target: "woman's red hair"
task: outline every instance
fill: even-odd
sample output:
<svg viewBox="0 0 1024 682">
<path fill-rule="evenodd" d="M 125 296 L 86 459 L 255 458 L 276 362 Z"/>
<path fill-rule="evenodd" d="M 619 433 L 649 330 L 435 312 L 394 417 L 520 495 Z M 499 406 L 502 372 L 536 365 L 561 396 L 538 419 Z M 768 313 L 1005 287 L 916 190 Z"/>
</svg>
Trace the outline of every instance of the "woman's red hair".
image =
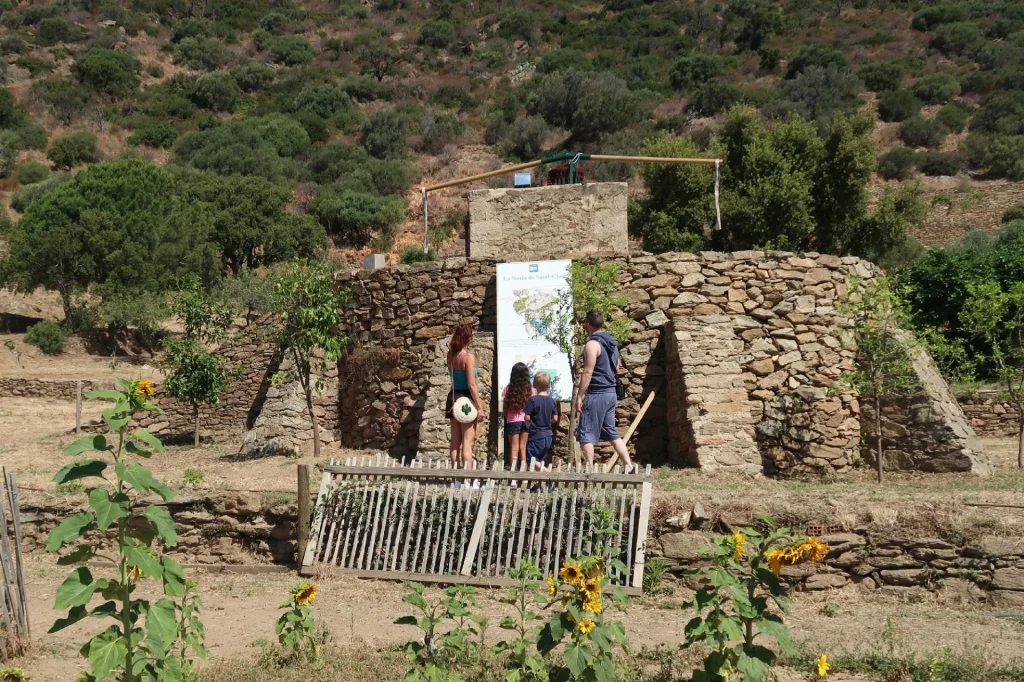
<svg viewBox="0 0 1024 682">
<path fill-rule="evenodd" d="M 462 323 L 457 326 L 451 338 L 450 345 L 449 355 L 453 357 L 458 355 L 462 351 L 469 345 L 472 339 L 474 330 L 472 326 L 466 323 Z"/>
</svg>

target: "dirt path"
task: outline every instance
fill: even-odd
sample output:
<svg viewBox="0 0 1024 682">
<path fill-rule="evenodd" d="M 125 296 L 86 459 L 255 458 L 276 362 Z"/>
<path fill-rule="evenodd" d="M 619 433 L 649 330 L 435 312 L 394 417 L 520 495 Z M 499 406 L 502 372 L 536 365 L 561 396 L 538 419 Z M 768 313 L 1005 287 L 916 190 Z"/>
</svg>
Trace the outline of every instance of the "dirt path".
<svg viewBox="0 0 1024 682">
<path fill-rule="evenodd" d="M 1009 620 L 989 617 L 983 604 L 960 604 L 948 595 L 923 595 L 916 603 L 890 595 L 864 593 L 854 586 L 836 592 L 797 594 L 789 623 L 797 640 L 813 653 L 824 652 L 833 657 L 843 653 L 911 653 L 924 657 L 947 649 L 965 655 L 983 655 L 991 661 L 1007 661 L 1024 651 L 1024 627 Z M 253 576 L 193 572 L 205 603 L 203 619 L 207 629 L 211 662 L 253 654 L 256 640 L 274 640 L 273 624 L 295 578 L 292 573 Z M 319 581 L 320 593 L 315 604 L 314 617 L 328 625 L 335 643 L 342 646 L 361 645 L 377 648 L 399 644 L 414 634 L 410 627 L 393 625 L 395 619 L 410 612 L 401 601 L 402 586 L 389 583 L 326 577 Z M 52 609 L 54 595 L 67 570 L 54 564 L 50 557 L 33 556 L 28 559 L 27 576 L 35 637 L 33 652 L 19 663 L 39 682 L 65 682 L 73 678 L 83 662 L 77 656 L 77 648 L 101 627 L 98 621 L 85 621 L 54 635 L 44 634 L 57 614 Z M 692 614 L 679 609 L 642 605 L 632 607 L 624 619 L 633 647 L 674 646 L 682 641 L 683 629 Z M 496 625 L 507 607 L 496 601 L 497 592 L 485 592 L 480 595 L 481 610 L 491 616 L 491 635 L 499 635 Z M 681 592 L 664 597 L 664 602 L 677 604 L 686 596 Z M 824 603 L 835 605 L 836 615 L 830 618 L 821 612 Z"/>
</svg>

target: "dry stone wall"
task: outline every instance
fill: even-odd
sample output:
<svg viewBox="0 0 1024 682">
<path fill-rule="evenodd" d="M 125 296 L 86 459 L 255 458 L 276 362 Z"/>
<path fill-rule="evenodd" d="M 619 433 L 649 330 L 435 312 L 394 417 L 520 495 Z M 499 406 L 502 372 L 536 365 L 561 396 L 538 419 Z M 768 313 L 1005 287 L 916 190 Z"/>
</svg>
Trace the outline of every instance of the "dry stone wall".
<svg viewBox="0 0 1024 682">
<path fill-rule="evenodd" d="M 1002 392 L 994 391 L 987 391 L 960 398 L 959 403 L 961 408 L 972 427 L 979 434 L 985 436 L 1003 436 L 1014 435 L 1018 434 L 1019 415 L 1012 403 L 1002 400 Z"/>
<path fill-rule="evenodd" d="M 525 189 L 496 189 L 469 191 L 470 239 L 470 256 L 476 258 L 492 258 L 507 261 L 537 260 L 539 252 L 546 259 L 568 258 L 597 254 L 626 254 L 628 250 L 628 233 L 626 224 L 628 184 L 621 182 L 559 185 Z"/>
<path fill-rule="evenodd" d="M 854 353 L 842 347 L 843 332 L 849 321 L 835 310 L 851 276 L 874 277 L 875 267 L 854 257 L 747 251 L 730 254 L 709 252 L 630 256 L 604 259 L 619 264 L 618 286 L 626 301 L 622 311 L 632 320 L 632 336 L 622 349 L 627 397 L 619 404 L 618 425 L 624 432 L 650 391 L 659 391 L 629 447 L 644 461 L 661 464 L 717 466 L 752 472 L 759 463 L 766 473 L 786 475 L 807 471 L 848 470 L 860 460 L 860 409 L 856 396 L 836 383 L 843 371 L 854 367 Z M 458 323 L 469 320 L 482 333 L 494 334 L 495 260 L 457 259 L 339 275 L 339 283 L 352 291 L 352 310 L 346 330 L 361 346 L 338 369 L 343 394 L 339 421 L 343 446 L 383 448 L 398 456 L 417 453 L 423 433 L 440 442 L 447 429 L 441 414 L 427 405 L 431 386 L 438 386 L 437 360 L 440 348 Z M 948 430 L 913 445 L 925 449 L 914 457 L 927 458 L 930 445 L 953 432 Z M 725 446 L 723 432 L 742 446 Z M 360 359 L 387 356 L 380 363 Z M 716 344 L 731 351 L 725 358 Z M 946 409 L 943 418 L 956 413 Z"/>
<path fill-rule="evenodd" d="M 77 380 L 50 380 L 15 377 L 0 377 L 0 397 L 20 397 L 43 398 L 70 401 L 76 400 L 77 386 Z M 112 381 L 104 381 L 82 380 L 82 392 L 111 388 L 116 384 Z"/>
</svg>

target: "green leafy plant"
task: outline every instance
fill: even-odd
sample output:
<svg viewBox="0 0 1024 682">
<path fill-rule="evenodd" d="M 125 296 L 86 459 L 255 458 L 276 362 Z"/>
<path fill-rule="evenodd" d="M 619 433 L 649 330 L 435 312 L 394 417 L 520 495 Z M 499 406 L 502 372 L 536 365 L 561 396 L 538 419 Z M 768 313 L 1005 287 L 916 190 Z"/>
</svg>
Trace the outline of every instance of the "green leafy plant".
<svg viewBox="0 0 1024 682">
<path fill-rule="evenodd" d="M 487 620 L 472 613 L 471 607 L 476 607 L 474 587 L 454 586 L 447 588 L 439 600 L 432 602 L 426 599 L 424 586 L 418 582 L 406 581 L 402 584 L 411 591 L 401 599 L 419 610 L 419 615 L 404 616 L 394 620 L 395 624 L 416 626 L 423 632 L 423 639 L 409 641 L 403 646 L 412 665 L 405 677 L 405 682 L 461 682 L 461 678 L 449 669 L 450 662 L 471 660 L 480 653 L 481 649 L 478 643 L 469 637 L 476 633 L 482 642 L 482 630 Z M 453 627 L 442 633 L 438 630 L 448 621 L 452 621 Z"/>
<path fill-rule="evenodd" d="M 647 596 L 656 596 L 664 593 L 666 589 L 663 583 L 665 574 L 667 569 L 667 565 L 665 561 L 660 559 L 649 559 L 644 566 L 643 593 Z"/>
<path fill-rule="evenodd" d="M 43 320 L 28 328 L 25 338 L 26 342 L 36 346 L 44 353 L 48 355 L 58 355 L 62 353 L 68 337 L 67 331 L 54 320 Z"/>
<path fill-rule="evenodd" d="M 821 614 L 831 618 L 837 616 L 839 611 L 838 607 L 835 604 L 827 603 L 822 605 L 819 611 Z"/>
<path fill-rule="evenodd" d="M 184 484 L 190 487 L 195 488 L 201 485 L 205 480 L 205 475 L 201 470 L 194 468 L 186 468 L 182 475 Z"/>
<path fill-rule="evenodd" d="M 5 348 L 7 348 L 15 357 L 19 372 L 21 371 L 21 351 L 17 347 L 13 340 L 8 339 L 4 343 Z"/>
<path fill-rule="evenodd" d="M 877 480 L 881 483 L 884 466 L 884 442 L 881 426 L 883 400 L 916 395 L 921 389 L 911 362 L 912 353 L 917 352 L 913 336 L 901 330 L 909 327 L 909 316 L 903 292 L 889 278 L 882 278 L 868 285 L 858 279 L 851 279 L 848 294 L 837 307 L 840 312 L 849 315 L 853 324 L 851 341 L 858 354 L 856 370 L 843 374 L 842 380 L 873 405 L 875 433 L 877 440 L 876 454 Z"/>
<path fill-rule="evenodd" d="M 507 596 L 500 598 L 501 602 L 513 606 L 516 611 L 516 617 L 506 616 L 498 626 L 515 634 L 512 638 L 498 642 L 491 650 L 492 654 L 507 653 L 511 666 L 505 677 L 505 682 L 521 682 L 528 681 L 547 682 L 548 676 L 543 658 L 540 654 L 530 654 L 531 641 L 530 636 L 535 628 L 531 627 L 531 623 L 543 620 L 542 616 L 530 608 L 531 604 L 544 604 L 548 601 L 537 592 L 542 573 L 531 561 L 525 560 L 509 570 L 510 577 L 519 582 L 510 588 Z"/>
<path fill-rule="evenodd" d="M 305 263 L 294 262 L 275 280 L 274 299 L 278 322 L 277 339 L 282 349 L 292 357 L 305 398 L 313 434 L 314 456 L 319 457 L 321 448 L 319 425 L 313 406 L 313 393 L 321 391 L 328 363 L 340 359 L 348 345 L 348 339 L 335 331 L 349 300 L 349 292 L 336 288 L 330 265 L 324 262 Z M 314 365 L 318 371 L 318 377 L 312 377 Z"/>
<path fill-rule="evenodd" d="M 279 641 L 295 653 L 314 657 L 318 656 L 320 648 L 316 640 L 316 625 L 311 613 L 310 606 L 317 596 L 318 589 L 316 583 L 300 582 L 293 587 L 288 600 L 278 608 L 287 609 L 276 621 L 275 628 Z"/>
<path fill-rule="evenodd" d="M 162 411 L 149 401 L 154 389 L 148 380 L 121 381 L 121 389 L 88 392 L 88 398 L 110 400 L 115 404 L 103 410 L 103 417 L 115 442 L 109 442 L 103 434 L 76 439 L 65 451 L 77 459 L 60 470 L 53 479 L 58 484 L 87 479 L 99 479 L 98 485 L 88 488 L 89 509 L 66 519 L 50 533 L 45 550 L 53 553 L 72 543 L 76 548 L 57 559 L 60 565 L 78 564 L 97 558 L 113 562 L 116 573 L 112 578 L 95 578 L 88 566 L 76 567 L 57 590 L 54 609 L 69 609 L 66 616 L 57 620 L 48 632 L 56 632 L 87 618 L 111 618 L 115 623 L 90 639 L 79 651 L 90 663 L 90 672 L 79 677 L 89 682 L 117 678 L 123 682 L 181 679 L 181 661 L 171 654 L 179 636 L 175 599 L 186 595 L 185 578 L 180 565 L 168 557 L 156 554 L 155 545 L 175 546 L 177 539 L 173 520 L 164 506 L 141 503 L 140 498 L 156 492 L 165 502 L 174 496 L 169 488 L 155 479 L 150 471 L 138 461 L 129 463 L 130 458 L 148 458 L 164 448 L 159 440 L 143 429 L 127 430 L 137 411 Z M 164 596 L 156 601 L 135 597 L 138 582 L 145 577 L 161 581 Z M 106 459 L 81 459 L 76 456 L 91 452 L 103 453 Z M 115 556 L 106 555 L 102 547 L 109 543 L 114 546 Z M 90 609 L 90 602 L 98 595 L 103 602 Z"/>
<path fill-rule="evenodd" d="M 765 532 L 743 527 L 730 535 L 712 539 L 706 555 L 711 561 L 711 567 L 695 570 L 701 586 L 684 608 L 693 608 L 696 615 L 686 624 L 684 649 L 700 643 L 713 649 L 704 659 L 702 669 L 693 670 L 693 682 L 726 682 L 739 672 L 744 682 L 760 682 L 771 677 L 771 671 L 778 654 L 757 640 L 760 636 L 774 639 L 780 652 L 792 656 L 796 651 L 782 618 L 788 608 L 787 590 L 778 578 L 781 567 L 822 560 L 829 548 L 815 539 L 801 539 L 790 528 L 777 528 L 770 518 L 762 517 Z"/>
<path fill-rule="evenodd" d="M 194 667 L 190 654 L 203 660 L 207 658 L 205 643 L 205 627 L 200 618 L 200 613 L 203 602 L 197 591 L 197 585 L 194 580 L 186 579 L 179 601 L 175 604 L 177 617 L 178 659 L 181 672 L 181 680 L 186 681 L 198 680 L 198 675 Z"/>
</svg>

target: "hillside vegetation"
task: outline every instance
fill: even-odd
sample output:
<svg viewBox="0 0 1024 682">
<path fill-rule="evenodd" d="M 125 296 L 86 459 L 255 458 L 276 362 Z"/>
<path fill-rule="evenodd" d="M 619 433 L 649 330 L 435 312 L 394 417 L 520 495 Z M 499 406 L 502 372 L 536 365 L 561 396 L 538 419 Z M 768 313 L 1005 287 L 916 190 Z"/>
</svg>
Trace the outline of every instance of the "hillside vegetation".
<svg viewBox="0 0 1024 682">
<path fill-rule="evenodd" d="M 331 247 L 397 251 L 402 225 L 418 221 L 414 184 L 562 151 L 722 157 L 722 230 L 713 231 L 712 168 L 589 164 L 587 180 L 631 180 L 630 232 L 648 250 L 782 248 L 864 256 L 892 269 L 907 267 L 922 251 L 907 235 L 924 214 L 918 179 L 931 175 L 1024 180 L 1024 4 L 1013 1 L 934 3 L 829 0 L 730 0 L 726 2 L 611 0 L 601 3 L 389 0 L 296 3 L 289 0 L 63 0 L 35 5 L 1 0 L 0 186 L 10 205 L 2 279 L 23 292 L 41 286 L 60 293 L 69 326 L 82 294 L 101 302 L 104 322 L 125 327 L 157 325 L 163 297 L 187 276 L 213 289 L 229 278 L 296 257 L 311 258 Z M 435 245 L 451 242 L 463 220 L 441 197 L 429 235 Z"/>
</svg>

